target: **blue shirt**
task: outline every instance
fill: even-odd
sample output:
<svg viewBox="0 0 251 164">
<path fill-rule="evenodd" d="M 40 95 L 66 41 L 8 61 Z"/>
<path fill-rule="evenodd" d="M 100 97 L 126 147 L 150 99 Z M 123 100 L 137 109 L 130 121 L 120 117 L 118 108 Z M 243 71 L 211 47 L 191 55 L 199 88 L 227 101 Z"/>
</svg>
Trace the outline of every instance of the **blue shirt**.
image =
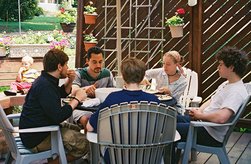
<svg viewBox="0 0 251 164">
<path fill-rule="evenodd" d="M 157 96 L 141 91 L 143 90 L 131 91 L 127 90 L 123 89 L 123 90 L 115 92 L 113 92 L 110 94 L 108 96 L 105 100 L 100 106 L 99 110 L 92 114 L 89 120 L 89 122 L 94 129 L 94 132 L 97 132 L 97 126 L 99 111 L 104 108 L 107 107 L 109 107 L 115 104 L 119 104 L 123 102 L 137 101 L 142 101 L 155 102 L 159 103 Z"/>
</svg>

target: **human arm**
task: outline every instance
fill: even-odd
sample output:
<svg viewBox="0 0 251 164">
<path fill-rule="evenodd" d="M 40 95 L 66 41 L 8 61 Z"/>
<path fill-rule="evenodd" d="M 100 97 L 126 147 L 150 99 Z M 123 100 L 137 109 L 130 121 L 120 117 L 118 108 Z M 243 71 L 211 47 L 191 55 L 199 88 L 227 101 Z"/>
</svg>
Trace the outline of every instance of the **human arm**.
<svg viewBox="0 0 251 164">
<path fill-rule="evenodd" d="M 85 98 L 86 100 L 87 96 L 85 90 L 84 90 L 80 88 L 81 89 L 76 90 L 75 94 L 75 98 L 74 98 L 69 102 L 69 106 L 70 104 L 73 110 L 74 109 L 78 106 L 79 102 L 82 102 Z"/>
<path fill-rule="evenodd" d="M 70 94 L 70 93 L 72 89 L 72 84 L 76 76 L 76 74 L 74 70 L 68 70 L 67 75 L 68 78 L 67 79 L 65 83 L 64 84 L 66 93 Z"/>
<path fill-rule="evenodd" d="M 220 109 L 214 112 L 209 113 L 205 113 L 199 110 L 193 109 L 192 108 L 189 112 L 190 117 L 196 120 L 200 120 L 205 121 L 217 123 L 226 123 L 229 119 L 234 113 L 231 109 L 227 108 L 223 108 L 221 109 Z"/>
<path fill-rule="evenodd" d="M 18 82 L 22 82 L 23 72 L 27 70 L 26 69 L 25 67 L 20 67 L 18 73 L 17 77 L 16 78 L 17 83 Z"/>
</svg>

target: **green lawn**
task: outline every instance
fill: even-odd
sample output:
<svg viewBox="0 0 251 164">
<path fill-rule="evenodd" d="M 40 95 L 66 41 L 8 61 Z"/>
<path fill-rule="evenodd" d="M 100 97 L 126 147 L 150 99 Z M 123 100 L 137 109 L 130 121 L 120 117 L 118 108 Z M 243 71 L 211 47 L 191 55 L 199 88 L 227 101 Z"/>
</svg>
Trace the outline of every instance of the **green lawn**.
<svg viewBox="0 0 251 164">
<path fill-rule="evenodd" d="M 61 27 L 59 21 L 57 17 L 49 17 L 41 16 L 39 17 L 35 17 L 31 20 L 27 20 L 23 22 L 21 22 L 21 30 L 24 31 L 32 30 L 37 31 L 48 31 L 56 29 L 61 29 Z M 19 23 L 17 22 L 2 22 L 1 20 L 0 25 L 0 31 L 6 31 L 7 33 L 12 32 L 18 32 L 19 30 Z"/>
</svg>

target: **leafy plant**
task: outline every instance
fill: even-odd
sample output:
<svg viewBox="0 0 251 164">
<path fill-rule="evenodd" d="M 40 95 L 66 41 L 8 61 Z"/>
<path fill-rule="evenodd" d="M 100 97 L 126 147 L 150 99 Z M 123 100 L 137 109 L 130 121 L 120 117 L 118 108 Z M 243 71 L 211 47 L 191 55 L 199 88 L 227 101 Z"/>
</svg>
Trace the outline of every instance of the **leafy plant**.
<svg viewBox="0 0 251 164">
<path fill-rule="evenodd" d="M 185 13 L 185 10 L 182 8 L 180 8 L 176 10 L 175 14 L 176 15 L 170 18 L 169 19 L 165 18 L 166 19 L 165 24 L 165 26 L 171 26 L 169 25 L 174 26 L 183 26 L 184 24 L 184 18 L 182 17 Z"/>
<path fill-rule="evenodd" d="M 85 6 L 84 7 L 84 14 L 97 14 L 96 11 L 97 8 L 92 6 L 93 4 L 92 0 L 91 2 L 90 0 L 89 5 Z"/>
<path fill-rule="evenodd" d="M 60 10 L 60 14 L 57 15 L 57 16 L 59 19 L 60 23 L 64 23 L 68 24 L 72 23 L 76 23 L 76 20 L 77 12 L 76 8 L 67 9 L 67 11 L 65 8 L 61 8 Z"/>
<path fill-rule="evenodd" d="M 97 43 L 97 38 L 94 38 L 96 37 L 92 35 L 94 34 L 88 34 L 84 35 L 84 41 L 87 42 Z"/>
</svg>

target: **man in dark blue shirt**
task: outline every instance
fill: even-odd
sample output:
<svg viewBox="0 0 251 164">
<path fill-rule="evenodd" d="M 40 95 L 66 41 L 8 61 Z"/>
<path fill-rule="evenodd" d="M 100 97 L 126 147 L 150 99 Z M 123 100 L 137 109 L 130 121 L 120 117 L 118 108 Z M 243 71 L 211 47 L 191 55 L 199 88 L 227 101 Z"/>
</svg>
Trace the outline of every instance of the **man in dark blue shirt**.
<svg viewBox="0 0 251 164">
<path fill-rule="evenodd" d="M 26 97 L 20 119 L 19 129 L 40 127 L 52 125 L 60 125 L 63 143 L 67 152 L 67 160 L 69 161 L 74 160 L 83 156 L 88 152 L 88 142 L 85 138 L 85 136 L 81 134 L 78 128 L 73 125 L 70 125 L 67 123 L 62 124 L 62 122 L 71 116 L 74 109 L 78 104 L 81 101 L 86 98 L 86 94 L 84 90 L 80 89 L 76 91 L 76 96 L 67 104 L 61 107 L 61 98 L 63 98 L 70 94 L 73 80 L 75 79 L 75 70 L 68 70 L 68 62 L 69 58 L 64 52 L 56 49 L 52 49 L 45 54 L 43 61 L 44 69 L 42 72 L 40 77 L 36 79 L 28 93 Z M 20 135 L 22 141 L 26 148 L 30 148 L 36 152 L 42 151 L 50 149 L 50 132 L 43 132 L 41 133 L 34 133 L 32 134 L 28 133 Z M 58 85 L 60 78 L 65 78 L 68 77 L 64 85 L 60 87 Z"/>
</svg>

